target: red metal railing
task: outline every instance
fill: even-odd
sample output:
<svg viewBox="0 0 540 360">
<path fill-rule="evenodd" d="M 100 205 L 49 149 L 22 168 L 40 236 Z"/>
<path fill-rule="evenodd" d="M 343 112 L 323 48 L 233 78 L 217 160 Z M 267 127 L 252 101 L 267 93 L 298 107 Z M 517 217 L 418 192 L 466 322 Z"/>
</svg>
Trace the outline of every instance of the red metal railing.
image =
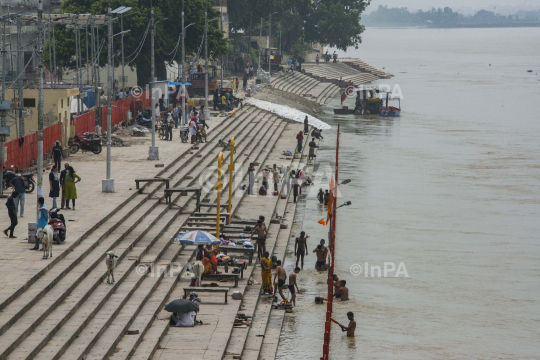
<svg viewBox="0 0 540 360">
<path fill-rule="evenodd" d="M 7 158 L 3 164 L 7 168 L 13 165 L 19 167 L 20 170 L 27 168 L 31 165 L 32 160 L 37 160 L 37 134 L 35 133 L 8 142 L 3 145 L 7 148 Z M 139 96 L 132 96 L 122 100 L 117 101 L 112 104 L 111 119 L 112 126 L 123 122 L 127 120 L 127 112 L 130 111 L 135 115 L 135 105 L 137 101 L 141 101 L 143 109 L 150 106 L 149 91 L 145 91 Z M 75 127 L 75 135 L 81 135 L 86 132 L 91 132 L 95 131 L 95 111 L 90 111 L 74 118 L 71 125 Z M 51 151 L 54 144 L 58 139 L 62 144 L 62 124 L 58 123 L 44 128 L 44 141 L 43 145 L 44 153 Z M 102 130 L 107 131 L 107 107 L 101 107 L 103 124 Z"/>
</svg>

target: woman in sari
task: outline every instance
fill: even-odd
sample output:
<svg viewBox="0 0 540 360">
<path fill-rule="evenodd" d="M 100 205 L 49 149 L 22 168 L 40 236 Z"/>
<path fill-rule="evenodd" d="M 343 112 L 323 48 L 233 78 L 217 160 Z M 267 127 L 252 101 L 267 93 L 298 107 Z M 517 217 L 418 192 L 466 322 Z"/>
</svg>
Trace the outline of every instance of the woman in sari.
<svg viewBox="0 0 540 360">
<path fill-rule="evenodd" d="M 269 253 L 267 250 L 264 254 L 264 256 L 261 260 L 261 271 L 264 293 L 267 294 L 265 293 L 273 294 L 272 281 L 272 277 L 271 262 L 270 258 Z"/>
</svg>

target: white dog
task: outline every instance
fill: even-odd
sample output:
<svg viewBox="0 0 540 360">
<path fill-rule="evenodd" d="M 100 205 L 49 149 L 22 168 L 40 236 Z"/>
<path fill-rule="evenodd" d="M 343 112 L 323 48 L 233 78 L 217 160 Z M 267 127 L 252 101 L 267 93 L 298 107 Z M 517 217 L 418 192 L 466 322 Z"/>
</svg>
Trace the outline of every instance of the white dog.
<svg viewBox="0 0 540 360">
<path fill-rule="evenodd" d="M 204 266 L 201 261 L 196 261 L 193 265 L 193 272 L 197 279 L 195 286 L 199 287 L 201 283 L 201 279 L 204 272 Z"/>
<path fill-rule="evenodd" d="M 43 255 L 43 259 L 48 259 L 49 256 L 52 257 L 53 230 L 52 226 L 48 225 L 47 225 L 43 228 L 41 228 L 37 230 L 36 236 L 41 240 L 42 246 L 44 252 Z"/>
<path fill-rule="evenodd" d="M 105 263 L 106 262 L 108 274 L 107 281 L 108 284 L 112 284 L 115 282 L 114 275 L 114 271 L 117 261 L 118 257 L 113 250 L 106 253 Z M 112 283 L 110 280 L 111 275 L 112 277 Z"/>
</svg>

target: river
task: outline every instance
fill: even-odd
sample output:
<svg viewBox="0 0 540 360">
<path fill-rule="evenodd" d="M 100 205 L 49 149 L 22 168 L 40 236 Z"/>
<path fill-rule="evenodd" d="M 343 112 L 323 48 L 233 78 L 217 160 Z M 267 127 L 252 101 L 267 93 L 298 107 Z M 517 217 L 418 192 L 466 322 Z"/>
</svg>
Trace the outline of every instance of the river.
<svg viewBox="0 0 540 360">
<path fill-rule="evenodd" d="M 347 339 L 336 325 L 332 325 L 330 359 L 540 359 L 540 112 L 540 28 L 455 29 L 367 28 L 360 48 L 337 53 L 341 56 L 355 57 L 396 76 L 379 82 L 399 87 L 403 95 L 401 118 L 334 116 L 331 109 L 340 105 L 337 97 L 330 103 L 321 119 L 331 125 L 319 150 L 316 165 L 316 178 L 323 183 L 312 188 L 302 215 L 310 251 L 327 233 L 327 229 L 316 222 L 325 216 L 314 195 L 320 186 L 327 187 L 327 177 L 335 163 L 335 143 L 337 124 L 341 125 L 339 179 L 352 179 L 351 183 L 340 187 L 339 204 L 349 199 L 353 205 L 337 210 L 336 273 L 348 283 L 351 301 L 335 302 L 333 317 L 346 325 L 346 311 L 353 311 L 358 325 L 355 338 Z M 311 253 L 298 279 L 301 290 L 294 313 L 285 318 L 277 359 L 317 359 L 321 358 L 326 307 L 313 304 L 314 296 L 325 294 L 326 278 L 314 270 L 315 256 Z M 403 266 L 407 273 L 395 278 L 395 271 L 381 277 L 371 273 L 372 266 L 384 267 L 385 262 Z M 363 271 L 357 277 L 350 273 L 354 263 Z M 288 272 L 294 269 L 290 253 L 285 264 Z M 370 272 L 365 276 L 366 261 Z"/>
</svg>

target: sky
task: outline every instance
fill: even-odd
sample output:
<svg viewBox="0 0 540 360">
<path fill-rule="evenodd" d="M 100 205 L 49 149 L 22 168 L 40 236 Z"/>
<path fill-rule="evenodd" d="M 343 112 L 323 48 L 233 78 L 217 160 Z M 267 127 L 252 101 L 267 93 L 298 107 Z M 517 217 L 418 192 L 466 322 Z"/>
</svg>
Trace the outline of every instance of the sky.
<svg viewBox="0 0 540 360">
<path fill-rule="evenodd" d="M 428 10 L 434 7 L 436 8 L 448 6 L 454 10 L 466 14 L 473 14 L 482 9 L 488 10 L 505 15 L 512 14 L 520 10 L 540 10 L 540 0 L 457 0 L 409 0 L 405 1 L 401 0 L 372 0 L 370 5 L 367 9 L 367 13 L 377 9 L 379 5 L 386 5 L 389 7 L 406 7 L 410 10 L 419 10 L 417 9 Z"/>
</svg>

